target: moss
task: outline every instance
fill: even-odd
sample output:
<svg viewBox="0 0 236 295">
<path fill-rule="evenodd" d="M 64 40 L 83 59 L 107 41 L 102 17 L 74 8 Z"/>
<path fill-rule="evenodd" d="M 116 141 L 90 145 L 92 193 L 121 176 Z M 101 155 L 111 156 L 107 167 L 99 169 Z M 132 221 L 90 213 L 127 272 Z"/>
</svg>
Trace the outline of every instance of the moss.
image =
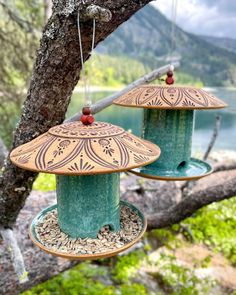
<svg viewBox="0 0 236 295">
<path fill-rule="evenodd" d="M 178 264 L 174 256 L 169 254 L 163 254 L 162 252 L 160 259 L 156 263 L 160 270 L 160 271 L 153 274 L 152 275 L 157 281 L 159 285 L 165 293 L 173 295 L 177 295 L 179 294 L 184 295 L 188 295 L 209 294 L 209 290 L 215 285 L 215 281 L 211 280 L 207 278 L 199 278 L 195 275 L 194 271 L 186 267 L 184 267 Z"/>
<path fill-rule="evenodd" d="M 170 249 L 174 249 L 180 246 L 181 246 L 181 240 L 176 236 L 179 232 L 179 226 L 173 226 L 172 228 L 164 229 L 157 229 L 150 231 L 152 232 L 148 234 L 148 238 L 152 240 L 155 239 L 156 241 L 157 246 L 165 246 Z"/>
<path fill-rule="evenodd" d="M 88 263 L 82 263 L 72 269 L 61 274 L 46 282 L 35 287 L 30 290 L 23 293 L 20 295 L 34 295 L 38 294 L 43 295 L 96 295 L 98 294 L 109 295 L 115 294 L 115 287 L 103 285 L 96 277 L 106 274 L 105 273 L 104 269 L 96 267 Z"/>
<path fill-rule="evenodd" d="M 114 294 L 127 295 L 133 294 L 140 295 L 148 295 L 147 291 L 143 285 L 135 283 L 126 283 L 119 286 L 109 285 L 105 285 L 100 282 L 99 278 L 107 279 L 109 275 L 108 269 L 102 266 L 98 267 L 87 262 L 86 263 L 82 263 L 72 269 L 61 274 L 48 281 L 37 286 L 28 291 L 20 294 L 23 295 L 35 295 L 37 294 L 44 295 L 95 295 L 99 294 L 106 295 L 116 295 Z"/>
<path fill-rule="evenodd" d="M 26 280 L 28 276 L 28 272 L 26 271 L 24 271 L 21 275 L 19 279 L 20 283 L 22 283 Z"/>
<path fill-rule="evenodd" d="M 132 284 L 128 284 L 130 285 L 125 284 L 121 285 L 120 289 L 121 295 L 129 295 L 133 294 L 138 295 L 148 295 L 147 291 L 143 285 L 134 283 Z"/>
<path fill-rule="evenodd" d="M 121 256 L 117 257 L 117 261 L 113 270 L 112 271 L 112 277 L 115 282 L 120 283 L 128 283 L 130 279 L 134 277 L 136 274 L 141 264 L 141 263 L 146 256 L 144 252 L 140 250 L 139 251 L 133 252 L 129 254 L 126 256 Z"/>
<path fill-rule="evenodd" d="M 210 248 L 218 252 L 222 252 L 229 261 L 234 265 L 236 265 L 236 219 L 235 215 L 236 207 L 236 198 L 231 198 L 233 199 L 223 201 L 219 203 L 215 203 L 208 206 L 200 210 L 192 217 L 185 220 L 184 224 L 188 226 L 193 236 L 194 241 L 198 243 L 202 243 L 206 245 Z"/>
</svg>

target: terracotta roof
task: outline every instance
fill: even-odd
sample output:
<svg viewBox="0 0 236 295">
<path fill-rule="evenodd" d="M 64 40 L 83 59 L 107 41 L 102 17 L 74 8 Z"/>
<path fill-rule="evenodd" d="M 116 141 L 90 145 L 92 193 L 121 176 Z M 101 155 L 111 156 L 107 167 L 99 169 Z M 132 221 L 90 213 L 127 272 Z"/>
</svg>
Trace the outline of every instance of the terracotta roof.
<svg viewBox="0 0 236 295">
<path fill-rule="evenodd" d="M 137 167 L 149 164 L 157 159 L 160 155 L 160 151 L 159 147 L 149 142 L 135 136 L 127 132 L 123 129 L 108 123 L 96 122 L 91 125 L 86 126 L 79 122 L 72 122 L 53 127 L 47 132 L 33 140 L 25 144 L 18 147 L 11 152 L 10 157 L 12 162 L 17 166 L 26 170 L 37 171 L 56 174 L 75 175 L 109 173 L 128 170 Z"/>
<path fill-rule="evenodd" d="M 223 108 L 227 106 L 225 103 L 213 95 L 205 91 L 205 90 L 192 87 L 184 86 L 169 86 L 147 85 L 143 85 L 138 87 L 137 87 L 126 93 L 114 101 L 114 104 L 123 106 L 145 108 L 170 109 L 214 109 Z"/>
</svg>

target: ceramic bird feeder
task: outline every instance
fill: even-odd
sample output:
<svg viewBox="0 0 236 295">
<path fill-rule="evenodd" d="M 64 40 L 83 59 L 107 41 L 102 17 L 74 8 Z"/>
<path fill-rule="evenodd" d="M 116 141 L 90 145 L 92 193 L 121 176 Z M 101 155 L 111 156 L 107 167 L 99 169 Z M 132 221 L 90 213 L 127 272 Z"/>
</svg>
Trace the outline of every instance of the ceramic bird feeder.
<svg viewBox="0 0 236 295">
<path fill-rule="evenodd" d="M 116 105 L 131 107 L 144 108 L 144 113 L 142 135 L 143 138 L 157 144 L 161 149 L 161 155 L 159 159 L 151 164 L 141 168 L 133 169 L 131 172 L 141 176 L 154 179 L 173 180 L 187 180 L 200 178 L 213 172 L 211 166 L 205 162 L 191 157 L 192 136 L 194 123 L 194 109 L 215 109 L 224 108 L 226 104 L 214 96 L 201 89 L 191 87 L 169 86 L 143 85 L 131 90 L 114 101 Z"/>
<path fill-rule="evenodd" d="M 92 117 L 87 122 L 86 116 L 82 117 L 80 122 L 72 122 L 52 127 L 49 131 L 28 143 L 14 149 L 10 155 L 12 163 L 21 168 L 33 171 L 56 174 L 57 186 L 57 204 L 42 211 L 33 221 L 30 228 L 30 236 L 33 242 L 42 249 L 49 253 L 71 259 L 91 259 L 112 256 L 128 248 L 136 242 L 145 233 L 146 222 L 141 212 L 132 205 L 120 201 L 120 172 L 148 164 L 156 160 L 160 154 L 160 149 L 155 145 L 126 132 L 121 128 L 108 123 L 98 122 L 92 123 Z M 58 223 L 61 231 L 72 239 L 96 239 L 101 228 L 108 224 L 112 232 L 120 231 L 120 206 L 126 206 L 140 217 L 143 223 L 141 231 L 133 240 L 117 249 L 108 252 L 84 254 L 84 252 L 70 254 L 61 252 L 56 249 L 47 247 L 37 236 L 37 226 L 47 214 L 57 209 Z"/>
</svg>

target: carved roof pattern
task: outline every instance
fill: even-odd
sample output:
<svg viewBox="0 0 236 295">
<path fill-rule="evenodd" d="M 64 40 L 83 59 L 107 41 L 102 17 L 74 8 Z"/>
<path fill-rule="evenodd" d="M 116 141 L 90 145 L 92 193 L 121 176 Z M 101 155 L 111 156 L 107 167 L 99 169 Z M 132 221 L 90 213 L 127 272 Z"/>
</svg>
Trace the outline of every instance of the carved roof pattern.
<svg viewBox="0 0 236 295">
<path fill-rule="evenodd" d="M 133 89 L 116 99 L 113 103 L 117 105 L 133 107 L 147 108 L 168 109 L 214 109 L 223 108 L 227 106 L 225 103 L 218 98 L 202 89 L 192 87 L 184 86 L 169 86 L 147 85 L 143 85 Z"/>
<path fill-rule="evenodd" d="M 84 125 L 80 122 L 72 122 L 53 127 L 47 132 L 29 142 L 18 147 L 11 152 L 10 157 L 12 162 L 19 167 L 27 170 L 44 172 L 56 174 L 75 175 L 109 173 L 128 170 L 137 167 L 146 165 L 156 160 L 160 156 L 160 151 L 159 147 L 149 142 L 130 134 L 120 127 L 108 123 L 96 122 L 91 125 Z"/>
</svg>

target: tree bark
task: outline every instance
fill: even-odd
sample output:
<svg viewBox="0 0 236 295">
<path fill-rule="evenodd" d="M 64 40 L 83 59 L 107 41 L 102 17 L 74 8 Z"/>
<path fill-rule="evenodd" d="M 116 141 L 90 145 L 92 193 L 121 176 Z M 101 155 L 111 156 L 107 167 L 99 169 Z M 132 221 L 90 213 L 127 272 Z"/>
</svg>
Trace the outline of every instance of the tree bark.
<svg viewBox="0 0 236 295">
<path fill-rule="evenodd" d="M 23 106 L 23 111 L 14 135 L 13 148 L 33 139 L 46 131 L 53 126 L 62 123 L 71 97 L 72 92 L 79 79 L 81 67 L 79 48 L 77 25 L 77 13 L 82 1 L 68 1 L 64 0 L 58 1 L 54 0 L 53 11 L 52 15 L 44 29 L 33 72 L 26 100 Z M 31 172 L 20 169 L 11 164 L 8 157 L 3 174 L 0 180 L 0 225 L 6 227 L 12 227 L 16 220 L 18 213 L 24 205 L 25 201 L 31 190 L 36 174 Z M 103 40 L 116 29 L 119 25 L 125 21 L 137 11 L 151 1 L 149 0 L 134 0 L 104 1 L 98 0 L 96 1 L 85 1 L 86 4 L 94 3 L 108 9 L 112 12 L 112 20 L 104 25 L 98 21 L 97 25 L 95 45 Z M 86 21 L 81 24 L 81 29 L 83 45 L 84 61 L 89 58 L 92 34 L 92 21 Z"/>
</svg>

